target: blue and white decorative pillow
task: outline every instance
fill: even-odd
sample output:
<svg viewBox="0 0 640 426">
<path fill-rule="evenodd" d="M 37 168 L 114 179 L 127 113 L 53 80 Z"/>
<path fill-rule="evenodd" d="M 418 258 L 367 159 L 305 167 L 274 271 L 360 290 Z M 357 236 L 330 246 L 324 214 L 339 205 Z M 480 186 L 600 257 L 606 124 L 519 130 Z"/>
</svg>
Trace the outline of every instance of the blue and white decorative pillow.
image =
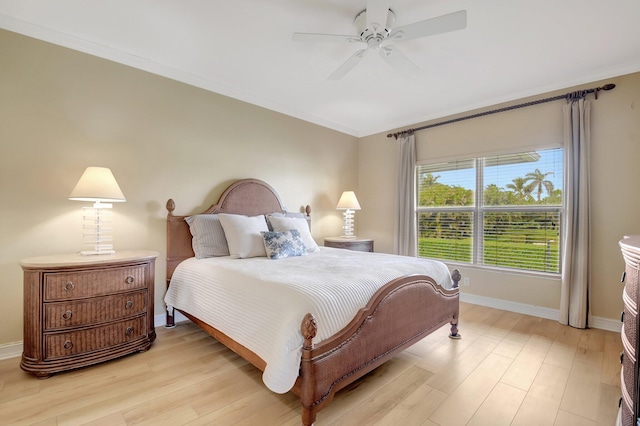
<svg viewBox="0 0 640 426">
<path fill-rule="evenodd" d="M 261 232 L 264 242 L 265 249 L 268 257 L 271 259 L 276 259 L 306 255 L 307 253 L 304 243 L 298 230 L 288 230 L 290 231 L 278 232 L 269 231 L 267 232 Z"/>
</svg>

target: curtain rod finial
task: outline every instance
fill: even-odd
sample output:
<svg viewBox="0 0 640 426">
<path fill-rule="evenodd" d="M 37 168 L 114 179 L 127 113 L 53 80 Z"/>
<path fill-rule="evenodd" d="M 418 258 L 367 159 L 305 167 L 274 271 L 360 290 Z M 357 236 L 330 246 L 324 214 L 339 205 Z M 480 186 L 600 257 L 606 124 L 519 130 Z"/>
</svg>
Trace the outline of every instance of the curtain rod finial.
<svg viewBox="0 0 640 426">
<path fill-rule="evenodd" d="M 606 90 L 606 91 L 614 89 L 617 86 L 614 84 L 610 83 L 608 84 L 604 84 L 606 85 L 602 86 L 602 90 Z"/>
</svg>

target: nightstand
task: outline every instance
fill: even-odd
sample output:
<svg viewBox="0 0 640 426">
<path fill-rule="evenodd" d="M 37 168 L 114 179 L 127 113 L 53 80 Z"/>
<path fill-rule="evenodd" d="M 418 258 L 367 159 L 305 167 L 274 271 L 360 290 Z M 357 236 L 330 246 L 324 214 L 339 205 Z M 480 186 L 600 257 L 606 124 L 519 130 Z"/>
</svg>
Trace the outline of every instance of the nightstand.
<svg viewBox="0 0 640 426">
<path fill-rule="evenodd" d="M 329 247 L 339 248 L 351 250 L 355 251 L 372 252 L 374 251 L 374 243 L 373 239 L 362 238 L 358 237 L 351 238 L 341 237 L 330 237 L 324 239 L 324 246 Z"/>
<path fill-rule="evenodd" d="M 156 251 L 122 251 L 111 255 L 82 256 L 78 254 L 59 255 L 25 259 L 20 262 L 24 275 L 24 348 L 21 364 L 22 369 L 44 379 L 54 373 L 91 365 L 135 352 L 148 350 L 155 338 L 154 316 L 154 282 Z"/>
</svg>

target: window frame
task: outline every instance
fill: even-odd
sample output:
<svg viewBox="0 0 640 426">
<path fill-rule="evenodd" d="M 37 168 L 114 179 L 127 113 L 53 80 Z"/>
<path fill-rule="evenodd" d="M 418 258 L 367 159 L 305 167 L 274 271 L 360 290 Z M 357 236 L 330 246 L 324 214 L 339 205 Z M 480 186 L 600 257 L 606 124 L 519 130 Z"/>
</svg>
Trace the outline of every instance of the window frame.
<svg viewBox="0 0 640 426">
<path fill-rule="evenodd" d="M 460 212 L 469 213 L 473 216 L 472 227 L 472 242 L 471 263 L 457 260 L 442 259 L 443 262 L 462 265 L 477 268 L 524 275 L 546 276 L 556 278 L 562 276 L 563 241 L 564 227 L 565 201 L 566 188 L 562 187 L 562 200 L 560 205 L 506 205 L 496 206 L 484 204 L 484 193 L 485 189 L 484 180 L 485 159 L 490 157 L 531 151 L 562 150 L 562 167 L 563 175 L 566 171 L 566 162 L 564 155 L 563 147 L 555 145 L 527 149 L 523 148 L 509 152 L 478 154 L 468 156 L 460 156 L 455 158 L 437 159 L 427 162 L 422 161 L 416 164 L 413 175 L 416 180 L 414 201 L 415 199 L 414 217 L 418 225 L 421 213 Z M 486 212 L 550 213 L 557 213 L 560 220 L 558 231 L 558 272 L 519 268 L 511 268 L 503 266 L 484 264 L 484 248 L 485 244 L 484 219 Z M 472 161 L 475 172 L 474 204 L 470 206 L 455 206 L 423 207 L 419 206 L 419 186 L 418 182 L 420 167 L 435 164 L 455 161 Z M 419 245 L 420 235 L 420 228 L 416 226 L 416 244 Z M 420 257 L 419 250 L 416 250 L 416 256 Z"/>
</svg>

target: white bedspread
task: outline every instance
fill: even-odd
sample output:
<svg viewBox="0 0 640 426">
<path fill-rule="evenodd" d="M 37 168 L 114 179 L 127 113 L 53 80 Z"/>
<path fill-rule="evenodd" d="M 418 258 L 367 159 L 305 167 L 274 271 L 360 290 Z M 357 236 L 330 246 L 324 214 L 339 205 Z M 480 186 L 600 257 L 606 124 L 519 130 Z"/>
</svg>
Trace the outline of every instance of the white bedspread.
<svg viewBox="0 0 640 426">
<path fill-rule="evenodd" d="M 445 288 L 452 288 L 452 282 L 446 265 L 437 261 L 376 253 L 368 253 L 321 247 L 320 251 L 305 256 L 272 260 L 266 258 L 234 259 L 227 257 L 200 259 L 190 258 L 181 263 L 174 272 L 165 299 L 167 306 L 183 310 L 221 331 L 261 357 L 267 365 L 262 378 L 267 387 L 276 393 L 285 393 L 291 389 L 298 375 L 303 340 L 300 330 L 301 321 L 306 313 L 312 313 L 316 319 L 319 331 L 313 343 L 319 343 L 339 331 L 351 321 L 359 309 L 363 308 L 377 290 L 392 279 L 409 274 L 428 275 Z"/>
</svg>

